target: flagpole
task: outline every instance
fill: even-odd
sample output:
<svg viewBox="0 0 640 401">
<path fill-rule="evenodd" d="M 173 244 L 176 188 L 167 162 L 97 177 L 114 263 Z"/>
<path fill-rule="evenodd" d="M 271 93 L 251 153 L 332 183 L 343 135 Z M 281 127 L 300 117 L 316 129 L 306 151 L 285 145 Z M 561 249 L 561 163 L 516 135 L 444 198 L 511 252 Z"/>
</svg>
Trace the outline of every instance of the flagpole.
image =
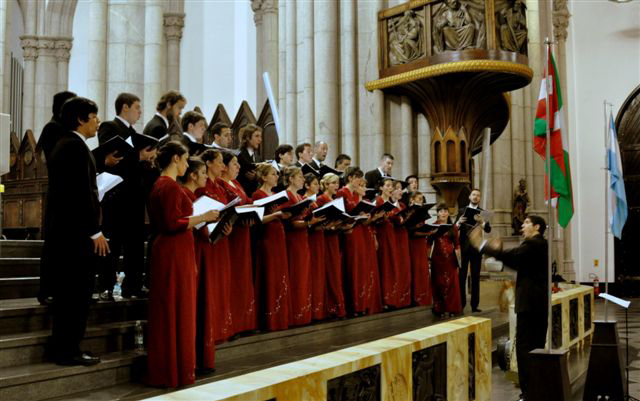
<svg viewBox="0 0 640 401">
<path fill-rule="evenodd" d="M 551 148 L 550 106 L 549 102 L 550 98 L 550 94 L 553 90 L 553 81 L 550 89 L 549 80 L 549 64 L 550 60 L 549 56 L 552 43 L 547 36 L 545 39 L 545 63 L 544 72 L 546 92 L 546 140 L 545 148 L 547 176 L 546 184 L 548 221 L 548 250 L 547 271 L 548 275 L 547 282 L 548 287 L 547 324 L 547 333 L 546 350 L 551 353 L 552 347 L 552 304 L 551 306 L 552 280 L 553 246 L 553 219 L 551 199 Z"/>
<path fill-rule="evenodd" d="M 604 170 L 605 175 L 604 184 L 605 209 L 604 218 L 604 250 L 605 254 L 604 258 L 605 268 L 605 293 L 608 294 L 608 269 L 609 265 L 608 260 L 608 241 L 609 219 L 609 189 L 608 180 L 609 176 L 608 167 L 608 149 L 609 151 L 608 136 L 609 125 L 607 122 L 607 112 L 606 114 L 607 105 L 612 105 L 605 100 L 603 105 L 604 111 L 604 122 L 605 128 L 604 143 L 605 147 Z M 604 307 L 605 322 L 608 322 L 608 302 L 605 298 Z"/>
</svg>

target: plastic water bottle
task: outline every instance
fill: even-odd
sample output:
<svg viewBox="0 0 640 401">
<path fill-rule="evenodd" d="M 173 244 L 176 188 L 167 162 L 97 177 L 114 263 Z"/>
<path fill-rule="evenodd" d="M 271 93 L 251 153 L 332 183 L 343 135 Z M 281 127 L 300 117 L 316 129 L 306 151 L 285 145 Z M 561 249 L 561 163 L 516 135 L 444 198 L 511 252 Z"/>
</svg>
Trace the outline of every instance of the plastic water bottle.
<svg viewBox="0 0 640 401">
<path fill-rule="evenodd" d="M 113 289 L 113 294 L 114 298 L 119 297 L 121 297 L 122 293 L 121 285 L 123 281 L 125 276 L 124 272 L 121 272 L 117 275 L 117 279 Z"/>
<path fill-rule="evenodd" d="M 135 338 L 134 336 L 135 351 L 138 353 L 144 353 L 145 350 L 144 345 L 144 335 L 142 321 L 138 320 L 137 319 L 135 326 Z"/>
</svg>

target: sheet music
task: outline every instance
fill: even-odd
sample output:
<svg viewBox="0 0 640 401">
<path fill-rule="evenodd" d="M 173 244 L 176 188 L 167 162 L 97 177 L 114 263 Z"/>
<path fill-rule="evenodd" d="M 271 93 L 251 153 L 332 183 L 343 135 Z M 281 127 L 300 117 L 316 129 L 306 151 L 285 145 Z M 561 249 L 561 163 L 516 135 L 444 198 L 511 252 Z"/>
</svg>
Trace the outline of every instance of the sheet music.
<svg viewBox="0 0 640 401">
<path fill-rule="evenodd" d="M 193 214 L 191 217 L 200 215 L 205 213 L 211 210 L 222 210 L 225 206 L 225 205 L 209 197 L 205 196 L 202 196 L 193 203 Z M 195 226 L 196 229 L 199 229 L 207 223 L 203 222 Z"/>
<path fill-rule="evenodd" d="M 122 177 L 106 172 L 102 172 L 96 176 L 96 183 L 98 188 L 99 196 L 100 203 L 103 199 L 105 194 L 123 181 Z"/>
<path fill-rule="evenodd" d="M 626 309 L 628 308 L 631 302 L 616 297 L 606 293 L 600 293 L 599 296 L 600 297 L 610 301 Z"/>
</svg>

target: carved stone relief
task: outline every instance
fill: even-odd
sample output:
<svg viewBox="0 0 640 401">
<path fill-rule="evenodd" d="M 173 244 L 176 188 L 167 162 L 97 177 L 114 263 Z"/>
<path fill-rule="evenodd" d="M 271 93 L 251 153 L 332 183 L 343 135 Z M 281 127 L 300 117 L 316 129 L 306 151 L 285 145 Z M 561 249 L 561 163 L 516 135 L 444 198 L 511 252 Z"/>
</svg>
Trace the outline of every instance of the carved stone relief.
<svg viewBox="0 0 640 401">
<path fill-rule="evenodd" d="M 447 380 L 446 376 L 447 366 L 447 350 L 446 343 L 442 343 L 425 349 L 413 352 L 412 357 L 413 383 L 413 401 L 439 401 L 447 399 Z"/>
<path fill-rule="evenodd" d="M 486 47 L 484 1 L 474 0 L 446 0 L 438 6 L 434 7 L 434 12 L 432 16 L 432 33 L 433 49 L 434 53 L 442 53 L 446 51 L 457 51 L 475 48 L 482 48 Z"/>
<path fill-rule="evenodd" d="M 506 1 L 496 1 L 495 5 L 496 9 L 495 17 L 497 34 L 497 39 L 498 45 L 502 50 L 521 53 L 527 55 L 528 32 L 526 22 L 526 6 L 523 0 L 508 0 Z"/>
<path fill-rule="evenodd" d="M 388 19 L 387 24 L 389 61 L 390 65 L 394 65 L 405 64 L 425 56 L 424 13 L 424 9 L 416 11 L 414 10 L 407 10 L 401 15 Z"/>
<path fill-rule="evenodd" d="M 381 400 L 381 374 L 380 365 L 375 365 L 368 368 L 358 370 L 354 372 L 332 379 L 327 382 L 327 401 L 354 401 L 358 400 L 367 401 L 377 401 Z"/>
</svg>

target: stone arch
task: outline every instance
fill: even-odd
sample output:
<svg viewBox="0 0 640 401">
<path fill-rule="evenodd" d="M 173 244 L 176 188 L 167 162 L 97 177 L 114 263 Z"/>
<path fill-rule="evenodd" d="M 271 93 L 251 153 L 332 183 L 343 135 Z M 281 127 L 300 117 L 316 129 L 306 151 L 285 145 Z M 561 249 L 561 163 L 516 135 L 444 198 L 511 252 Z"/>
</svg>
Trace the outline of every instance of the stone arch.
<svg viewBox="0 0 640 401">
<path fill-rule="evenodd" d="M 44 35 L 51 36 L 72 38 L 73 28 L 73 22 L 77 4 L 77 0 L 59 0 L 57 1 L 51 0 L 47 3 Z"/>
</svg>

